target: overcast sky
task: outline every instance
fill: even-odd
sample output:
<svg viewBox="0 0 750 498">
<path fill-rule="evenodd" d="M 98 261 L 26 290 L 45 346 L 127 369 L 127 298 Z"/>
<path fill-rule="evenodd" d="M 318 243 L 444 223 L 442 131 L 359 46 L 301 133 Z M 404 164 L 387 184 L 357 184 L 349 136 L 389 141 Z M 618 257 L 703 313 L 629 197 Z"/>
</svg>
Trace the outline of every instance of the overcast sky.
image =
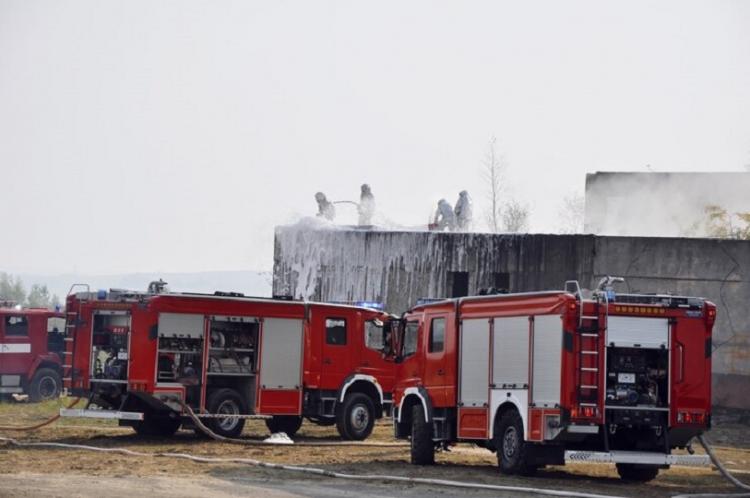
<svg viewBox="0 0 750 498">
<path fill-rule="evenodd" d="M 556 231 L 558 208 L 565 193 L 582 192 L 586 172 L 601 170 L 668 171 L 741 171 L 750 161 L 750 1 L 541 2 L 458 1 L 284 2 L 0 0 L 0 270 L 15 272 L 124 272 L 271 269 L 274 226 L 316 212 L 313 194 L 319 189 L 335 200 L 357 200 L 361 182 L 371 183 L 381 215 L 402 225 L 424 225 L 438 198 L 454 202 L 460 189 L 471 191 L 478 219 L 485 207 L 481 167 L 489 139 L 494 135 L 509 167 L 509 193 L 531 206 L 533 231 Z"/>
</svg>

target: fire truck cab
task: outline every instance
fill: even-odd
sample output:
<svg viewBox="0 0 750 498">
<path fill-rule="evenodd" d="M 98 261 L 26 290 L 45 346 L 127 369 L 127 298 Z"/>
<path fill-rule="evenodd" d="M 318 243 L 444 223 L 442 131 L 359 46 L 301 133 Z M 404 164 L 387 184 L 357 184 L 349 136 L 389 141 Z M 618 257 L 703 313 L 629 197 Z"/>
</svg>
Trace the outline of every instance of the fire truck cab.
<svg viewBox="0 0 750 498">
<path fill-rule="evenodd" d="M 497 453 L 499 469 L 507 474 L 528 474 L 547 464 L 563 464 L 568 461 L 614 462 L 622 479 L 644 481 L 654 478 L 660 469 L 675 463 L 697 465 L 706 463 L 703 456 L 671 455 L 671 449 L 689 446 L 690 440 L 710 427 L 711 404 L 711 335 L 717 308 L 705 299 L 667 295 L 614 294 L 610 279 L 585 300 L 576 282 L 571 292 L 560 291 L 469 297 L 416 306 L 404 314 L 396 342 L 397 371 L 394 392 L 394 426 L 396 438 L 411 439 L 411 461 L 415 464 L 432 464 L 435 451 L 459 441 L 472 442 Z"/>
<path fill-rule="evenodd" d="M 0 396 L 12 394 L 28 394 L 30 401 L 42 401 L 58 397 L 61 391 L 64 360 L 64 344 L 65 330 L 64 315 L 59 312 L 39 308 L 0 307 Z"/>
<path fill-rule="evenodd" d="M 91 404 L 106 410 L 64 410 L 67 416 L 103 416 L 116 418 L 143 434 L 173 434 L 182 424 L 190 425 L 182 404 L 189 406 L 216 434 L 233 437 L 241 433 L 246 418 L 263 417 L 271 433 L 282 431 L 291 436 L 299 429 L 303 418 L 321 425 L 335 425 L 344 439 L 364 439 L 371 433 L 375 419 L 390 411 L 394 364 L 385 358 L 384 352 L 390 317 L 381 311 L 360 307 L 293 301 L 282 299 L 246 298 L 237 294 L 146 294 L 109 292 L 104 294 L 80 293 L 68 298 L 68 320 L 75 322 L 72 392 L 88 396 Z"/>
</svg>

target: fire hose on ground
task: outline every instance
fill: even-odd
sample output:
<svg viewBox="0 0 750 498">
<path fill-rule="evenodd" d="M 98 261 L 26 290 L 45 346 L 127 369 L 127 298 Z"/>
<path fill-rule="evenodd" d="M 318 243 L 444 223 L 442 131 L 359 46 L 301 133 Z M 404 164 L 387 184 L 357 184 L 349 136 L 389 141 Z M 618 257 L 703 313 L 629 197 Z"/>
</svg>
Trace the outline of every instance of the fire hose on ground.
<svg viewBox="0 0 750 498">
<path fill-rule="evenodd" d="M 743 493 L 733 493 L 725 494 L 711 493 L 689 494 L 683 494 L 672 497 L 674 498 L 713 498 L 734 497 L 739 498 L 746 497 L 750 497 L 750 486 L 742 482 L 730 473 L 718 458 L 713 449 L 706 440 L 704 435 L 697 436 L 697 438 L 709 456 L 712 462 L 717 468 L 723 477 L 739 489 L 747 491 Z"/>
<path fill-rule="evenodd" d="M 278 446 L 278 443 L 267 441 L 261 441 L 227 437 L 217 434 L 205 425 L 187 404 L 180 402 L 186 413 L 197 429 L 207 436 L 215 440 L 228 443 L 252 446 Z M 408 443 L 385 443 L 363 442 L 334 441 L 316 442 L 303 441 L 293 443 L 294 446 L 317 447 L 327 447 L 334 446 L 339 447 L 343 446 L 364 447 L 376 447 L 389 448 L 408 447 Z"/>
<path fill-rule="evenodd" d="M 60 413 L 57 414 L 42 422 L 31 426 L 0 426 L 0 430 L 9 431 L 32 431 L 48 425 L 56 421 L 61 417 Z M 67 407 L 67 409 L 73 408 L 81 399 L 80 397 L 72 401 Z"/>
<path fill-rule="evenodd" d="M 49 442 L 26 442 L 0 436 L 0 441 L 16 447 L 47 447 L 121 454 L 129 456 L 175 458 L 189 460 L 198 463 L 234 463 L 334 478 L 363 481 L 408 483 L 468 489 L 532 493 L 554 496 L 582 498 L 624 498 L 613 495 L 605 495 L 572 491 L 516 486 L 509 486 L 436 479 L 387 475 L 369 474 L 361 475 L 344 473 L 313 467 L 280 464 L 245 458 L 221 458 L 197 456 L 184 453 L 160 452 L 142 452 L 121 448 L 103 448 L 87 445 Z M 702 434 L 698 439 L 712 461 L 724 478 L 746 493 L 715 493 L 681 494 L 672 498 L 697 498 L 750 497 L 750 485 L 745 484 L 733 476 L 720 461 Z M 183 405 L 189 417 L 198 429 L 213 439 L 234 444 L 271 446 L 276 443 L 229 438 L 216 434 L 203 424 L 187 405 Z M 399 443 L 357 443 L 335 442 L 298 442 L 294 446 L 356 446 L 379 447 L 404 447 L 408 445 Z M 59 419 L 59 414 L 44 422 L 28 427 L 0 426 L 0 430 L 31 431 L 50 424 Z M 71 408 L 80 401 L 79 397 L 67 407 Z"/>
<path fill-rule="evenodd" d="M 249 458 L 222 458 L 198 456 L 182 453 L 160 452 L 142 452 L 119 448 L 104 448 L 75 444 L 44 442 L 23 442 L 8 438 L 0 437 L 0 441 L 18 447 L 47 447 L 121 454 L 129 456 L 146 457 L 158 457 L 183 459 L 199 463 L 233 463 L 326 477 L 360 481 L 370 481 L 378 483 L 389 482 L 419 484 L 468 489 L 513 492 L 541 494 L 551 496 L 578 498 L 626 498 L 626 497 L 550 489 L 515 486 L 507 486 L 477 483 L 472 483 L 449 480 L 387 475 L 370 474 L 362 475 L 337 472 L 320 468 L 273 463 Z"/>
</svg>

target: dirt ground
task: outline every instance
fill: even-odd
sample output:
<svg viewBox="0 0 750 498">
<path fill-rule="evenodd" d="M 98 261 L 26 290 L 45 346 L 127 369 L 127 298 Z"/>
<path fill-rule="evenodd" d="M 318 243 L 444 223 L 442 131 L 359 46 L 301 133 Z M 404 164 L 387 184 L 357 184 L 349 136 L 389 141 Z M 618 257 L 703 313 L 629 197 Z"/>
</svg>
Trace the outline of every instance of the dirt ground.
<svg viewBox="0 0 750 498">
<path fill-rule="evenodd" d="M 361 447 L 246 446 L 207 440 L 183 430 L 171 438 L 139 438 L 131 429 L 118 427 L 116 422 L 74 419 L 65 419 L 33 432 L 0 430 L 0 436 L 26 441 L 41 441 L 89 445 L 104 448 L 125 448 L 145 453 L 169 452 L 221 458 L 242 458 L 315 467 L 353 474 L 380 474 L 435 478 L 500 485 L 569 490 L 634 497 L 666 497 L 681 493 L 728 492 L 733 490 L 713 469 L 676 467 L 661 472 L 658 478 L 647 484 L 625 484 L 619 480 L 612 464 L 572 464 L 540 470 L 535 477 L 509 477 L 498 474 L 494 453 L 466 444 L 459 444 L 452 451 L 439 453 L 433 467 L 417 467 L 409 464 L 408 447 Z M 206 496 L 206 486 L 214 486 L 211 495 L 231 494 L 286 496 L 326 496 L 339 487 L 346 492 L 342 496 L 378 495 L 387 496 L 433 496 L 437 491 L 418 485 L 372 483 L 363 487 L 358 483 L 316 477 L 236 463 L 197 463 L 182 459 L 154 456 L 140 457 L 78 450 L 47 448 L 19 448 L 0 441 L 0 496 L 100 496 L 101 486 L 87 487 L 84 483 L 113 482 L 108 496 L 119 496 L 117 483 L 137 482 L 155 496 Z M 743 480 L 750 481 L 750 429 L 748 413 L 717 411 L 709 438 L 716 446 L 720 458 Z M 43 404 L 0 403 L 0 426 L 29 425 L 53 415 L 65 400 Z M 339 441 L 334 427 L 319 427 L 306 422 L 294 441 L 333 442 Z M 256 441 L 268 436 L 264 421 L 248 421 L 243 438 Z M 384 420 L 378 423 L 369 442 L 393 442 L 391 425 Z M 441 495 L 484 495 L 463 490 L 459 492 L 442 490 Z M 127 484 L 123 495 L 134 495 L 135 488 Z"/>
</svg>

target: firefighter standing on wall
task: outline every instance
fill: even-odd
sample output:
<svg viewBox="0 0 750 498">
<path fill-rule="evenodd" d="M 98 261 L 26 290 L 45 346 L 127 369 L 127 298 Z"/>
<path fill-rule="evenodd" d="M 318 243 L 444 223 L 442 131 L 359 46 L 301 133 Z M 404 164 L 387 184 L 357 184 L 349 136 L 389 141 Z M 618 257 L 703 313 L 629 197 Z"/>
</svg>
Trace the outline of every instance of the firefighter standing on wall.
<svg viewBox="0 0 750 498">
<path fill-rule="evenodd" d="M 439 231 L 443 231 L 447 228 L 450 232 L 455 229 L 455 217 L 453 209 L 449 203 L 445 199 L 441 199 L 438 203 L 437 211 L 436 211 L 434 219 L 433 227 Z"/>
<path fill-rule="evenodd" d="M 359 216 L 358 221 L 358 226 L 367 226 L 372 225 L 372 219 L 375 209 L 375 204 L 374 197 L 368 184 L 363 184 L 361 187 L 361 192 L 360 201 L 358 205 L 358 212 Z"/>
<path fill-rule="evenodd" d="M 335 207 L 331 202 L 327 200 L 326 196 L 322 192 L 318 192 L 315 194 L 315 198 L 318 205 L 318 211 L 317 216 L 322 217 L 330 221 L 333 221 L 335 217 Z"/>
<path fill-rule="evenodd" d="M 456 203 L 454 212 L 458 230 L 465 231 L 470 229 L 472 220 L 472 204 L 467 191 L 465 189 L 459 193 L 459 198 Z"/>
</svg>

